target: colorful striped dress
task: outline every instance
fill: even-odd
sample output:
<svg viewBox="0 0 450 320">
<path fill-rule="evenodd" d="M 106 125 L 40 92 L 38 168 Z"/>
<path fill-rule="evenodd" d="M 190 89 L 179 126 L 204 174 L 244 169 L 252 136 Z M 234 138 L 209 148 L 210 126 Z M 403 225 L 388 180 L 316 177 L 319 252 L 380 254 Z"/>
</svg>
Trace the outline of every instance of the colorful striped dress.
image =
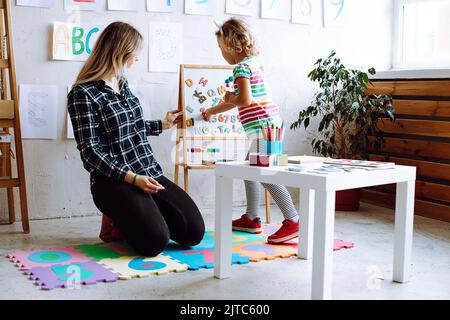
<svg viewBox="0 0 450 320">
<path fill-rule="evenodd" d="M 255 139 L 260 138 L 260 129 L 262 124 L 269 123 L 274 123 L 280 127 L 282 123 L 278 107 L 272 100 L 272 94 L 264 74 L 262 66 L 258 64 L 254 57 L 247 57 L 235 66 L 233 74 L 235 82 L 238 78 L 246 78 L 250 80 L 252 92 L 252 102 L 250 105 L 239 108 L 239 112 L 240 120 L 247 135 L 251 139 Z M 239 91 L 236 82 L 235 83 L 235 94 L 238 95 Z"/>
</svg>

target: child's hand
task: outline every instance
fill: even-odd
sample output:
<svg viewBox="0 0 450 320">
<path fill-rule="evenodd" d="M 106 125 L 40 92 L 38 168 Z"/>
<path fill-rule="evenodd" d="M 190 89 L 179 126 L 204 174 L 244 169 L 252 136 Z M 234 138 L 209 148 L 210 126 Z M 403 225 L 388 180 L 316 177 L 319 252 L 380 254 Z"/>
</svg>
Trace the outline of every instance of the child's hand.
<svg viewBox="0 0 450 320">
<path fill-rule="evenodd" d="M 204 120 L 206 121 L 210 121 L 213 114 L 212 109 L 213 108 L 208 108 L 210 109 L 205 110 L 202 114 Z"/>
</svg>

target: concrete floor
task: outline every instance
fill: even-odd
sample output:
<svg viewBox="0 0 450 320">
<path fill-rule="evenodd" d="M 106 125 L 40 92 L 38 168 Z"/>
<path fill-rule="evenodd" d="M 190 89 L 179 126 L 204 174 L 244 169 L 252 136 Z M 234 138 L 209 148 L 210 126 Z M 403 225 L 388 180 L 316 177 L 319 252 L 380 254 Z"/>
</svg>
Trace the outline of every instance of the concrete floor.
<svg viewBox="0 0 450 320">
<path fill-rule="evenodd" d="M 217 280 L 213 278 L 213 271 L 207 269 L 107 284 L 102 283 L 77 290 L 58 289 L 50 292 L 40 290 L 14 267 L 5 256 L 9 252 L 34 248 L 38 249 L 96 242 L 100 223 L 100 217 L 90 217 L 56 220 L 34 221 L 31 224 L 32 235 L 22 235 L 20 223 L 10 226 L 0 226 L 0 299 L 178 299 L 238 299 L 309 299 L 312 261 L 305 261 L 294 258 L 232 266 L 233 278 L 225 280 Z M 411 282 L 404 284 L 392 283 L 393 237 L 393 211 L 362 203 L 361 211 L 354 213 L 338 212 L 336 218 L 335 237 L 355 243 L 355 248 L 339 251 L 334 253 L 333 294 L 334 299 L 450 299 L 450 224 L 421 217 L 416 217 L 413 247 L 413 273 Z M 213 229 L 213 219 L 212 210 L 203 210 L 207 228 Z M 282 221 L 278 209 L 273 207 L 273 220 L 277 222 Z M 243 208 L 236 208 L 234 213 L 238 216 Z"/>
</svg>

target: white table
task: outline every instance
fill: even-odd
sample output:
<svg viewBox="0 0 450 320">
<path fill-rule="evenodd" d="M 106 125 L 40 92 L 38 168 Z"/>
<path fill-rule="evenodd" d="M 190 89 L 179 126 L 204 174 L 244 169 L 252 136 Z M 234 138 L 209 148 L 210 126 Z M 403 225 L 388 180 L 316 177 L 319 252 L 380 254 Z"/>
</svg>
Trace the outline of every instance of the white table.
<svg viewBox="0 0 450 320">
<path fill-rule="evenodd" d="M 286 167 L 275 167 L 265 168 L 249 166 L 249 162 L 233 162 L 231 163 L 217 163 L 215 173 L 216 178 L 215 237 L 215 265 L 214 274 L 216 278 L 222 279 L 231 277 L 232 236 L 232 205 L 233 179 L 256 181 L 283 185 L 300 189 L 300 220 L 299 247 L 298 258 L 307 259 L 313 258 L 312 285 L 311 295 L 312 299 L 331 299 L 335 211 L 335 191 L 397 183 L 395 218 L 394 252 L 393 265 L 393 281 L 401 283 L 409 281 L 410 275 L 413 227 L 416 168 L 407 166 L 397 166 L 392 169 L 372 171 L 361 171 L 322 175 L 305 172 L 289 172 Z"/>
</svg>

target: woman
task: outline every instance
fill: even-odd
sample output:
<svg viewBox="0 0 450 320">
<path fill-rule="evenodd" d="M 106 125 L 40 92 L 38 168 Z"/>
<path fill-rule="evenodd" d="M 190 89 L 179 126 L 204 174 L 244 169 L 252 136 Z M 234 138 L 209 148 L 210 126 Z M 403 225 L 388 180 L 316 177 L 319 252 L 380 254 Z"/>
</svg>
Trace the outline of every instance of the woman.
<svg viewBox="0 0 450 320">
<path fill-rule="evenodd" d="M 116 22 L 109 25 L 101 34 L 91 55 L 82 69 L 73 88 L 68 96 L 68 108 L 73 126 L 78 149 L 85 168 L 91 175 L 91 191 L 96 207 L 113 221 L 123 237 L 138 253 L 147 256 L 155 256 L 164 250 L 171 239 L 183 246 L 192 246 L 198 244 L 204 236 L 204 222 L 197 207 L 189 195 L 165 177 L 159 164 L 155 159 L 147 135 L 157 136 L 164 130 L 170 129 L 179 121 L 180 115 L 177 111 L 169 112 L 163 121 L 144 121 L 139 100 L 131 93 L 125 76 L 127 70 L 138 60 L 138 53 L 141 49 L 143 37 L 136 29 L 126 23 Z"/>
</svg>

